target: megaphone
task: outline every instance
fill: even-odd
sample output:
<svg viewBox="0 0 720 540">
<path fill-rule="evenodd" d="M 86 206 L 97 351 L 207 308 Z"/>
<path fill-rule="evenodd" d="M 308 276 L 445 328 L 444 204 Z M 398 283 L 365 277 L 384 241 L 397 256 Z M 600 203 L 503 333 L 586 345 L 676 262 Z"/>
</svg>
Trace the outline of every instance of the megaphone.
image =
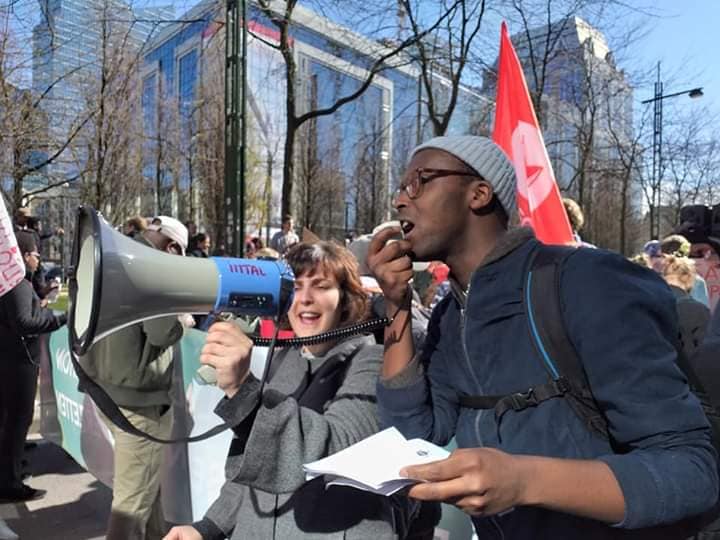
<svg viewBox="0 0 720 540">
<path fill-rule="evenodd" d="M 116 331 L 141 321 L 169 315 L 186 313 L 201 314 L 228 312 L 257 316 L 278 317 L 286 312 L 292 302 L 294 277 L 288 265 L 280 261 L 217 257 L 207 258 L 183 257 L 162 252 L 142 244 L 116 231 L 91 207 L 81 206 L 78 211 L 72 254 L 69 287 L 69 332 L 71 349 L 78 356 L 85 354 L 92 344 Z"/>
</svg>

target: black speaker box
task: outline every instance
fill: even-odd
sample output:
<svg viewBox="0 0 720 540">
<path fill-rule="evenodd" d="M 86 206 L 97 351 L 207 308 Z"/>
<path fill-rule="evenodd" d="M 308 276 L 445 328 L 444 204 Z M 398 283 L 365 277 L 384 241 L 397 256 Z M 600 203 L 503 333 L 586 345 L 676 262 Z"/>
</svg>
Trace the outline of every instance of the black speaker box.
<svg viewBox="0 0 720 540">
<path fill-rule="evenodd" d="M 720 204 L 712 206 L 711 217 L 711 223 L 710 228 L 709 235 L 715 237 L 720 237 Z"/>
<path fill-rule="evenodd" d="M 680 226 L 686 226 L 692 223 L 694 229 L 699 229 L 704 235 L 709 235 L 711 231 L 711 225 L 717 217 L 718 221 L 718 227 L 720 227 L 720 207 L 716 206 L 712 210 L 706 206 L 702 205 L 689 205 L 681 208 L 680 215 Z"/>
</svg>

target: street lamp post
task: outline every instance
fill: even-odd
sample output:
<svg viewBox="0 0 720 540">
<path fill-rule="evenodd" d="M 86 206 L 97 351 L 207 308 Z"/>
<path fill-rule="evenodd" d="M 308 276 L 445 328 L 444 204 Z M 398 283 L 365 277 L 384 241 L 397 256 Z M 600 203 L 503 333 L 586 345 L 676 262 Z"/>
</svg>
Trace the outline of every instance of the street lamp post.
<svg viewBox="0 0 720 540">
<path fill-rule="evenodd" d="M 664 95 L 663 94 L 663 83 L 660 77 L 660 62 L 658 62 L 657 69 L 657 80 L 654 86 L 654 97 L 640 102 L 643 104 L 654 103 L 653 120 L 653 145 L 652 168 L 652 202 L 650 210 L 650 220 L 651 238 L 655 238 L 659 239 L 660 233 L 660 218 L 662 170 L 662 100 L 687 94 L 691 98 L 695 99 L 703 96 L 703 89 L 700 87 Z"/>
</svg>

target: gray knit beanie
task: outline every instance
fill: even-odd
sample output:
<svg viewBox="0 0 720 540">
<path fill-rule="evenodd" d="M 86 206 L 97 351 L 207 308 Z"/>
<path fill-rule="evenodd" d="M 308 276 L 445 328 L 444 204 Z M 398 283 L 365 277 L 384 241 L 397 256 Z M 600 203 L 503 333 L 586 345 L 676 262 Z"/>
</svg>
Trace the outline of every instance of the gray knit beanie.
<svg viewBox="0 0 720 540">
<path fill-rule="evenodd" d="M 463 162 L 491 184 L 500 203 L 508 216 L 513 216 L 516 210 L 516 186 L 517 182 L 514 167 L 500 147 L 487 137 L 466 135 L 468 136 L 450 136 L 436 137 L 416 147 L 412 153 L 413 155 L 422 150 L 431 148 L 445 151 Z"/>
</svg>

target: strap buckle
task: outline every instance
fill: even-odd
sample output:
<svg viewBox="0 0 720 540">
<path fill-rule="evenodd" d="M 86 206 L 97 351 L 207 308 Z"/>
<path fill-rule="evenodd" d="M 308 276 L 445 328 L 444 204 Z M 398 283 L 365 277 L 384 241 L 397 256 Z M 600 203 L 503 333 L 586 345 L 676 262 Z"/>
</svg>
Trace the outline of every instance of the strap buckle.
<svg viewBox="0 0 720 540">
<path fill-rule="evenodd" d="M 514 411 L 520 411 L 532 406 L 539 404 L 535 393 L 534 388 L 530 387 L 526 392 L 520 392 L 512 394 L 508 396 L 511 407 Z"/>
</svg>

